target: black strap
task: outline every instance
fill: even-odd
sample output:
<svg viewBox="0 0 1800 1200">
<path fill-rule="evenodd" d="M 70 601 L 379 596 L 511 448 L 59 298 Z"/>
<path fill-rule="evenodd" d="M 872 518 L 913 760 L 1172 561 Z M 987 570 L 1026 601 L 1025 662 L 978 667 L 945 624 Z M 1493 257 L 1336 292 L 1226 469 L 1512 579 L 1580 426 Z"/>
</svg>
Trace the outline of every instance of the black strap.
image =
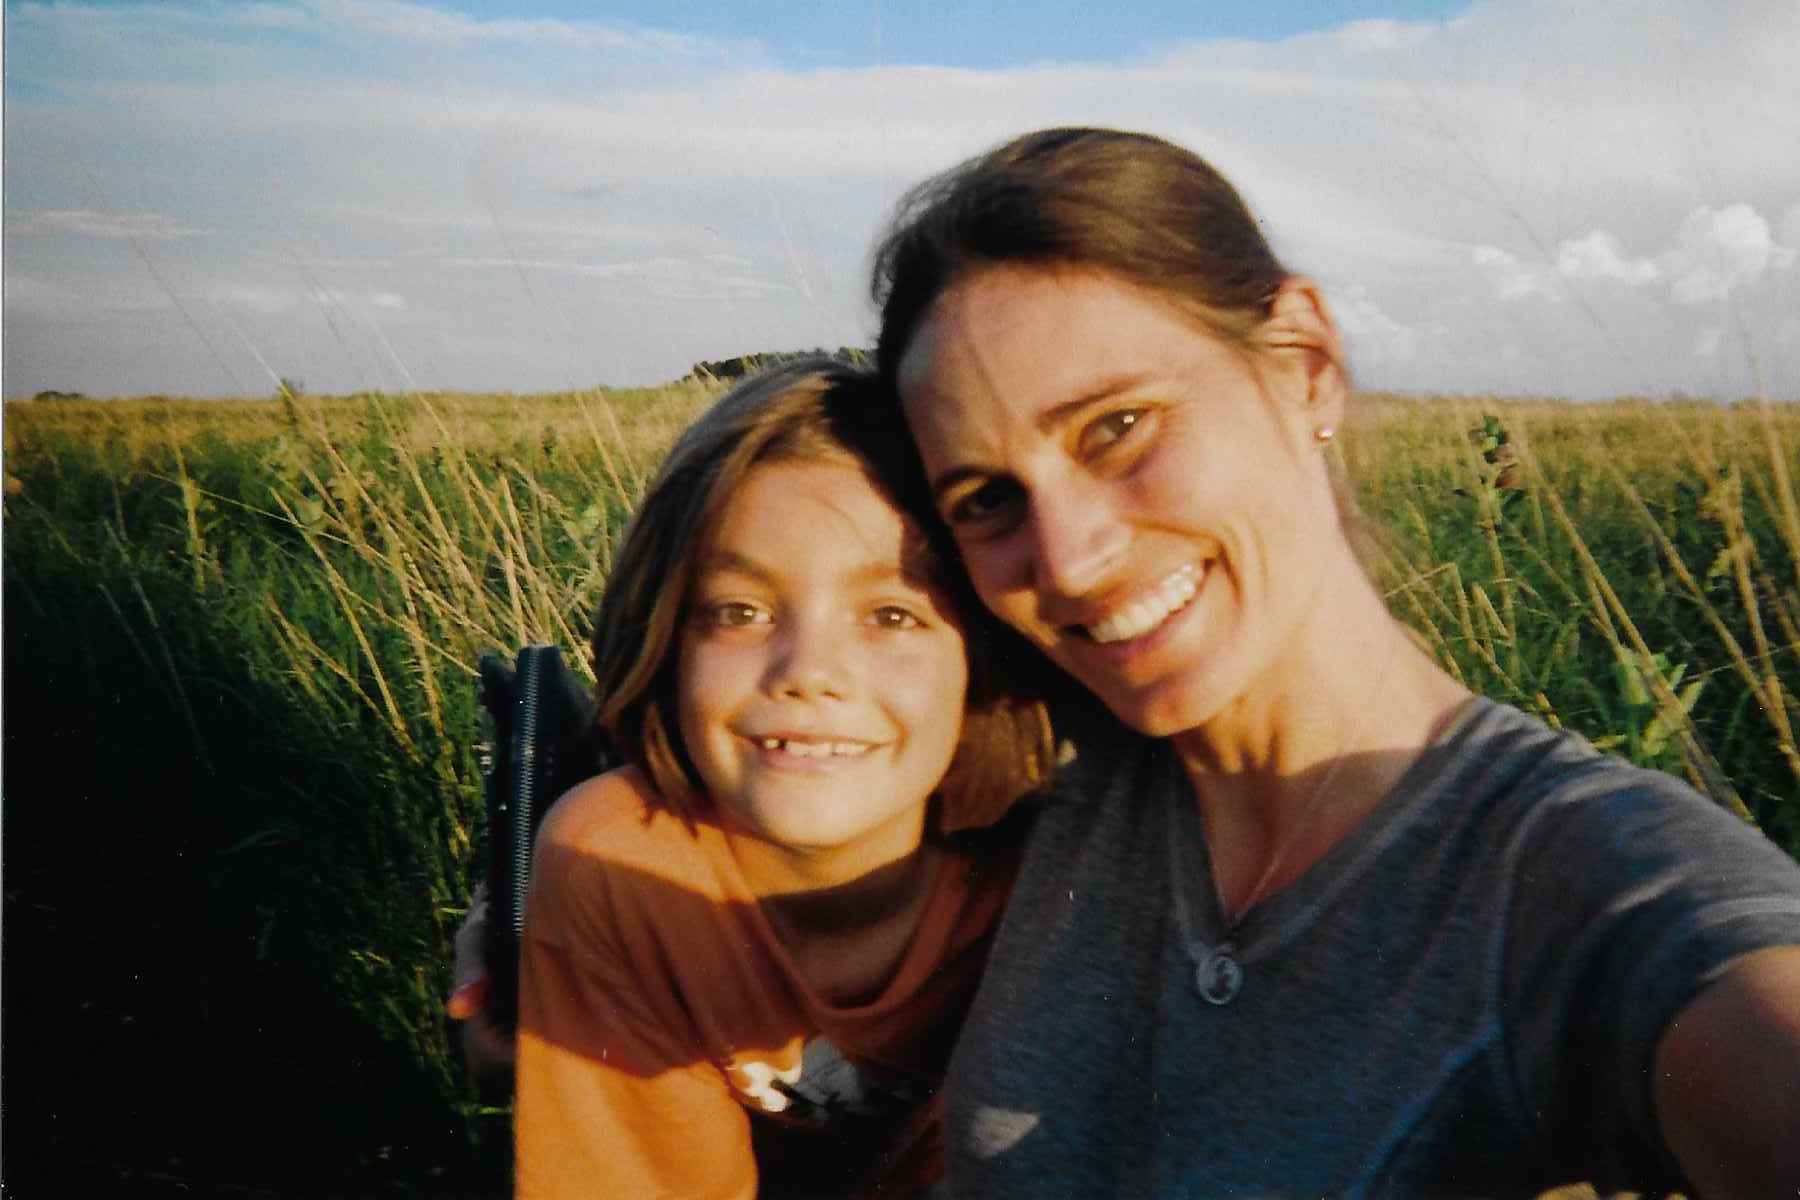
<svg viewBox="0 0 1800 1200">
<path fill-rule="evenodd" d="M 567 667 L 557 646 L 532 644 L 519 650 L 513 663 L 490 651 L 479 658 L 479 696 L 489 724 L 485 782 L 488 848 L 489 911 L 485 956 L 490 982 L 488 1013 L 494 1025 L 509 1032 L 516 1023 L 519 938 L 523 928 L 533 843 L 545 811 L 564 792 L 602 769 L 603 758 L 593 699 L 580 679 Z"/>
</svg>

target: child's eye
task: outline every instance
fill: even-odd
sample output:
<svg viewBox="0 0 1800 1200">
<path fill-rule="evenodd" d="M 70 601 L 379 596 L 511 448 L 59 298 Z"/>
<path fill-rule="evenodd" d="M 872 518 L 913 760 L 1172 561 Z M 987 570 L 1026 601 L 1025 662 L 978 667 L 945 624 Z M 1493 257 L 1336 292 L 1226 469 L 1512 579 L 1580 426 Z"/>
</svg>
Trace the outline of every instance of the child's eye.
<svg viewBox="0 0 1800 1200">
<path fill-rule="evenodd" d="M 871 617 L 871 622 L 879 628 L 891 630 L 908 630 L 922 627 L 923 623 L 917 616 L 905 608 L 897 605 L 883 605 L 874 610 Z"/>
<path fill-rule="evenodd" d="M 1138 429 L 1148 415 L 1147 410 L 1126 408 L 1113 411 L 1098 418 L 1081 430 L 1078 443 L 1078 451 L 1085 457 L 1101 453 L 1125 439 Z"/>
<path fill-rule="evenodd" d="M 704 623 L 718 627 L 731 628 L 767 623 L 772 619 L 771 613 L 759 606 L 745 601 L 725 601 L 703 606 L 700 610 L 700 616 Z"/>
</svg>

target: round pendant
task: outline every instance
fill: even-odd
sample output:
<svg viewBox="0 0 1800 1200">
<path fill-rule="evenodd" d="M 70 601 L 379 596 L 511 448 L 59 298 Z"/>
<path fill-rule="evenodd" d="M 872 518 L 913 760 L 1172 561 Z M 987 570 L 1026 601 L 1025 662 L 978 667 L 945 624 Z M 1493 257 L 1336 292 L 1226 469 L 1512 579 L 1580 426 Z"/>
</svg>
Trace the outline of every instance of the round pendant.
<svg viewBox="0 0 1800 1200">
<path fill-rule="evenodd" d="M 1200 997 L 1212 1005 L 1221 1006 L 1229 1004 L 1241 990 L 1244 977 L 1243 968 L 1231 954 L 1231 945 L 1225 944 L 1214 950 L 1210 950 L 1201 955 L 1196 961 L 1195 985 Z"/>
</svg>

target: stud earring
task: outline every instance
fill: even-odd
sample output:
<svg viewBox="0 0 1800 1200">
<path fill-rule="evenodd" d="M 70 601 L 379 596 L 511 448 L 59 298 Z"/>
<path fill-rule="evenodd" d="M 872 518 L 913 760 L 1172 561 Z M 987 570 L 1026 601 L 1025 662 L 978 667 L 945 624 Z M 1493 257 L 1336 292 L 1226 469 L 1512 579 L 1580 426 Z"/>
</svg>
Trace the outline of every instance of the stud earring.
<svg viewBox="0 0 1800 1200">
<path fill-rule="evenodd" d="M 1329 444 L 1335 436 L 1335 429 L 1330 426 L 1325 426 L 1317 429 L 1314 436 L 1317 441 L 1322 444 Z"/>
</svg>

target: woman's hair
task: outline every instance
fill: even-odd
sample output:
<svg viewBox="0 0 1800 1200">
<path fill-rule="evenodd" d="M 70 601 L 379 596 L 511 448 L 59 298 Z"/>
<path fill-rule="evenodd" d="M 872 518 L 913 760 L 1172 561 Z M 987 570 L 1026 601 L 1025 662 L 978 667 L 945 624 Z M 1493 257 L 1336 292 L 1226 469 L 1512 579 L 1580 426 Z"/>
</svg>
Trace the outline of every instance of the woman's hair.
<svg viewBox="0 0 1800 1200">
<path fill-rule="evenodd" d="M 984 267 L 1005 264 L 1104 271 L 1154 293 L 1254 364 L 1263 347 L 1256 337 L 1289 273 L 1273 253 L 1258 223 L 1232 185 L 1197 154 L 1149 134 L 1091 128 L 1055 128 L 1025 134 L 919 184 L 904 196 L 873 258 L 872 293 L 882 312 L 877 354 L 878 371 L 892 397 L 901 358 L 934 301 L 965 274 Z M 1340 463 L 1328 459 L 1340 522 L 1366 572 L 1384 557 L 1385 539 L 1364 517 Z"/>
<path fill-rule="evenodd" d="M 1005 263 L 1100 269 L 1162 295 L 1228 344 L 1246 352 L 1287 274 L 1233 186 L 1197 155 L 1151 135 L 1100 129 L 1058 128 L 1026 134 L 918 185 L 904 197 L 875 255 L 872 292 L 882 314 L 877 356 L 881 377 L 892 385 L 901 358 L 930 306 L 955 281 L 974 268 Z"/>
<path fill-rule="evenodd" d="M 677 440 L 639 506 L 616 554 L 596 620 L 592 643 L 599 722 L 619 756 L 648 775 L 666 808 L 690 819 L 705 810 L 705 792 L 681 738 L 676 695 L 681 624 L 687 615 L 695 557 L 732 496 L 756 467 L 770 463 L 823 462 L 854 466 L 910 519 L 916 536 L 903 548 L 913 568 L 944 591 L 961 623 L 969 664 L 969 683 L 961 739 L 938 794 L 937 826 L 943 832 L 989 824 L 1014 800 L 1046 783 L 1053 759 L 1044 704 L 997 678 L 995 657 L 1034 654 L 985 612 L 930 519 L 914 451 L 892 403 L 876 402 L 882 388 L 870 371 L 822 358 L 794 362 L 752 377 L 728 392 Z"/>
</svg>

